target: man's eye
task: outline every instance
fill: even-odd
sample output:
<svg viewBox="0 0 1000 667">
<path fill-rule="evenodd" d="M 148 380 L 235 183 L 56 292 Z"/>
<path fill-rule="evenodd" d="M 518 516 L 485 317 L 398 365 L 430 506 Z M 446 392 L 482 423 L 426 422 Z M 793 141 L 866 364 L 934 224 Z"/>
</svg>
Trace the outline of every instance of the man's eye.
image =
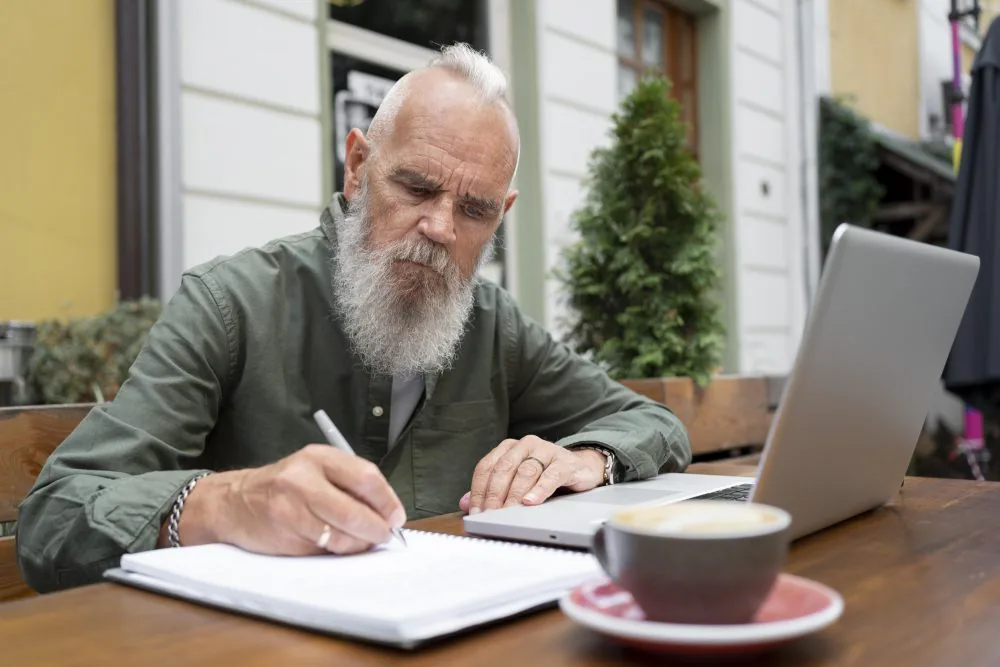
<svg viewBox="0 0 1000 667">
<path fill-rule="evenodd" d="M 485 216 L 485 212 L 482 208 L 472 205 L 465 205 L 464 209 L 465 214 L 469 217 L 478 219 Z"/>
<path fill-rule="evenodd" d="M 405 187 L 409 193 L 414 196 L 419 197 L 424 197 L 430 194 L 430 189 L 426 187 L 413 185 L 409 185 Z"/>
</svg>

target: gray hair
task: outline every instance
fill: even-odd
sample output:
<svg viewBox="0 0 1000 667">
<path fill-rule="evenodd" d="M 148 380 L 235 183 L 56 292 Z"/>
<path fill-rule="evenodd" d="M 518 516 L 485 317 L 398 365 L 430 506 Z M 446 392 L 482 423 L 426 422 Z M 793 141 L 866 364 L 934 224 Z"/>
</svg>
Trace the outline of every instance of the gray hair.
<svg viewBox="0 0 1000 667">
<path fill-rule="evenodd" d="M 442 49 L 440 54 L 428 62 L 428 67 L 448 70 L 456 73 L 473 86 L 484 102 L 509 104 L 507 98 L 507 79 L 502 70 L 494 64 L 485 53 L 477 51 L 465 43 L 456 43 Z"/>
<path fill-rule="evenodd" d="M 484 53 L 476 50 L 466 43 L 456 43 L 446 47 L 426 65 L 426 69 L 443 69 L 454 73 L 470 84 L 483 103 L 501 105 L 510 111 L 516 127 L 516 119 L 507 96 L 508 88 L 506 74 Z M 382 137 L 391 127 L 399 109 L 409 92 L 409 75 L 405 75 L 392 86 L 382 101 L 369 126 L 368 135 L 373 151 L 377 151 L 377 145 Z M 514 170 L 512 176 L 516 175 L 520 159 L 520 141 L 518 139 Z"/>
</svg>

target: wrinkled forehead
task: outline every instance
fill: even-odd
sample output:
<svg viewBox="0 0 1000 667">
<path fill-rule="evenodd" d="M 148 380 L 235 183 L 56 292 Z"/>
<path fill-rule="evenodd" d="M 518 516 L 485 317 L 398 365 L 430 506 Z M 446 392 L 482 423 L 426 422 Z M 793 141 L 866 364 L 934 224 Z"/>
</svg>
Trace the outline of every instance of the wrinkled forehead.
<svg viewBox="0 0 1000 667">
<path fill-rule="evenodd" d="M 411 91 L 397 113 L 394 124 L 385 141 L 386 156 L 394 169 L 401 166 L 428 172 L 429 176 L 445 181 L 474 179 L 491 188 L 498 188 L 506 192 L 514 173 L 518 150 L 517 126 L 512 113 L 504 104 L 485 103 L 475 96 L 468 84 L 458 81 L 446 81 L 425 92 L 417 90 Z"/>
</svg>

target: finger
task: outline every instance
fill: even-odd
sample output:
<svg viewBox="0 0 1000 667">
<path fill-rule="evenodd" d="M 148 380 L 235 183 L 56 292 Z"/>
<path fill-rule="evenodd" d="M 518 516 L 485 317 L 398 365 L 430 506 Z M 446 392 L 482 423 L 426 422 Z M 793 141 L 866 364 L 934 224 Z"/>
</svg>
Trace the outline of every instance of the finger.
<svg viewBox="0 0 1000 667">
<path fill-rule="evenodd" d="M 391 538 L 390 526 L 384 518 L 363 502 L 332 484 L 318 471 L 313 479 L 306 479 L 304 486 L 304 496 L 308 509 L 324 523 L 351 537 L 368 544 L 383 544 Z"/>
<path fill-rule="evenodd" d="M 525 494 L 534 487 L 547 466 L 551 463 L 551 458 L 545 461 L 542 457 L 548 455 L 542 451 L 536 451 L 536 453 L 527 455 L 518 466 L 503 506 L 512 506 L 521 504 Z"/>
<path fill-rule="evenodd" d="M 326 550 L 334 554 L 345 555 L 365 552 L 371 549 L 373 545 L 363 540 L 360 540 L 346 533 L 332 529 L 330 538 L 326 546 Z"/>
<path fill-rule="evenodd" d="M 520 441 L 509 439 L 502 442 L 481 460 L 476 467 L 472 479 L 469 502 L 469 513 L 474 514 L 481 510 L 485 502 L 485 496 L 495 464 L 509 449 Z"/>
<path fill-rule="evenodd" d="M 338 488 L 350 494 L 369 507 L 394 528 L 402 527 L 406 520 L 406 513 L 397 495 L 376 465 L 362 458 L 345 453 L 329 446 L 317 445 L 314 455 L 321 465 L 326 478 Z"/>
<path fill-rule="evenodd" d="M 509 449 L 499 459 L 494 466 L 485 497 L 483 509 L 496 509 L 504 506 L 510 492 L 511 486 L 521 467 L 522 462 L 529 456 L 537 456 L 545 462 L 545 442 L 539 438 L 530 436 L 523 439 Z M 527 466 L 524 474 L 534 474 L 533 466 Z"/>
<path fill-rule="evenodd" d="M 322 545 L 318 544 L 327 525 L 321 518 L 310 511 L 306 504 L 292 494 L 286 494 L 276 499 L 272 509 L 273 524 L 266 533 L 267 540 L 255 540 L 246 547 L 250 550 L 261 553 L 290 556 L 300 556 L 315 555 L 333 551 L 337 553 L 351 553 L 369 548 L 371 545 L 345 534 L 337 529 L 330 526 L 330 533 Z"/>
<path fill-rule="evenodd" d="M 542 473 L 535 484 L 523 497 L 523 503 L 529 505 L 538 504 L 549 498 L 557 489 L 570 483 L 575 475 L 576 462 L 562 457 L 557 457 Z"/>
<path fill-rule="evenodd" d="M 323 522 L 320 518 L 313 516 L 312 527 L 309 531 L 311 535 L 299 535 L 303 543 L 308 545 L 309 553 L 324 553 L 347 554 L 359 553 L 371 549 L 372 543 L 359 539 Z"/>
<path fill-rule="evenodd" d="M 466 492 L 462 497 L 459 502 L 459 507 L 460 511 L 468 513 L 470 506 L 470 500 L 471 492 Z"/>
</svg>

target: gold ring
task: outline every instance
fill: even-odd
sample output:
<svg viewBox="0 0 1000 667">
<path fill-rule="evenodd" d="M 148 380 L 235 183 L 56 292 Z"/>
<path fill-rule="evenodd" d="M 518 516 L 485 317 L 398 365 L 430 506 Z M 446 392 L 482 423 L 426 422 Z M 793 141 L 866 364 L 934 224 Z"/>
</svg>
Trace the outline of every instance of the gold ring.
<svg viewBox="0 0 1000 667">
<path fill-rule="evenodd" d="M 325 525 L 322 532 L 316 543 L 318 548 L 325 550 L 327 546 L 332 534 L 332 530 L 329 525 Z"/>
<path fill-rule="evenodd" d="M 542 470 L 546 469 L 546 464 L 536 457 L 532 456 L 529 456 L 523 459 L 522 463 L 532 460 L 538 463 Z"/>
</svg>

